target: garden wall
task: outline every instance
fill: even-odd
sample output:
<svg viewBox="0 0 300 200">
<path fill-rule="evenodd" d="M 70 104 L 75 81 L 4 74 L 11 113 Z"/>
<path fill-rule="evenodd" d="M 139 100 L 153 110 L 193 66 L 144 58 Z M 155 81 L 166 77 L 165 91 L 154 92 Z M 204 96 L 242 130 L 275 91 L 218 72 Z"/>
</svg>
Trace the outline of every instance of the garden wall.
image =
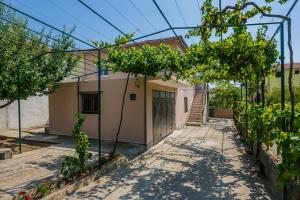
<svg viewBox="0 0 300 200">
<path fill-rule="evenodd" d="M 47 96 L 44 96 L 40 97 L 30 97 L 26 100 L 22 100 L 21 103 L 21 116 L 22 128 L 28 128 L 45 126 L 48 122 L 49 115 L 48 102 L 48 98 Z M 16 100 L 15 102 L 10 105 L 6 108 L 0 109 L 0 130 L 13 129 L 18 129 L 18 105 Z"/>
<path fill-rule="evenodd" d="M 228 118 L 232 119 L 233 117 L 233 111 L 232 109 L 222 108 L 213 108 L 209 109 L 209 117 L 218 118 Z"/>
</svg>

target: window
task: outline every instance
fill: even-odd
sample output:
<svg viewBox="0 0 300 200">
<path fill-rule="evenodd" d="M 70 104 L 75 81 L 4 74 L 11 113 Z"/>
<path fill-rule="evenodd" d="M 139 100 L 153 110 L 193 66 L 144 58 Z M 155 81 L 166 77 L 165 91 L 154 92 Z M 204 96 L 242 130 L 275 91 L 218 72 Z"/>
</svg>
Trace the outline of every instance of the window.
<svg viewBox="0 0 300 200">
<path fill-rule="evenodd" d="M 100 71 L 100 76 L 108 76 L 109 74 L 109 70 L 105 68 L 102 68 Z"/>
<path fill-rule="evenodd" d="M 188 112 L 188 98 L 186 97 L 184 97 L 184 111 L 185 113 Z"/>
<path fill-rule="evenodd" d="M 99 95 L 96 93 L 84 93 L 86 94 L 82 94 L 82 113 L 92 114 L 95 113 L 99 113 Z"/>
<path fill-rule="evenodd" d="M 299 69 L 297 69 L 296 71 L 295 69 L 295 74 L 299 74 Z"/>
<path fill-rule="evenodd" d="M 130 95 L 130 99 L 131 101 L 135 101 L 136 99 L 136 94 L 135 93 L 131 93 Z"/>
<path fill-rule="evenodd" d="M 108 75 L 108 70 L 106 69 L 102 69 L 101 72 L 101 76 L 108 76 L 109 74 Z"/>
</svg>

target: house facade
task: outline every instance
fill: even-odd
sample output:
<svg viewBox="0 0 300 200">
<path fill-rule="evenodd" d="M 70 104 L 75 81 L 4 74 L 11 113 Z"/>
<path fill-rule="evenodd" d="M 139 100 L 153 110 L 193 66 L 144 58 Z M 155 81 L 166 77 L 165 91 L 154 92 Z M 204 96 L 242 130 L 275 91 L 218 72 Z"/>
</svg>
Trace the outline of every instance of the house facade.
<svg viewBox="0 0 300 200">
<path fill-rule="evenodd" d="M 143 144 L 150 146 L 158 142 L 174 130 L 184 127 L 188 119 L 190 110 L 192 106 L 195 92 L 194 87 L 185 81 L 180 81 L 172 80 L 164 81 L 158 77 L 146 77 L 142 76 L 136 77 L 130 77 L 124 105 L 123 120 L 119 137 L 119 141 Z M 121 115 L 122 101 L 125 88 L 127 74 L 119 72 L 104 71 L 101 75 L 101 105 L 100 103 L 98 89 L 98 74 L 94 74 L 81 78 L 79 82 L 75 80 L 68 79 L 62 83 L 57 91 L 49 96 L 49 114 L 50 134 L 71 135 L 74 124 L 74 113 L 81 112 L 87 117 L 84 125 L 84 130 L 90 138 L 98 138 L 99 130 L 99 111 L 101 112 L 100 119 L 101 135 L 101 139 L 106 140 L 113 140 L 115 139 Z M 168 44 L 184 53 L 187 47 L 183 40 L 179 41 L 175 38 L 165 38 L 167 39 L 154 40 L 141 42 L 154 45 L 162 43 Z M 93 61 L 96 58 L 97 52 L 92 50 L 83 55 L 85 70 L 92 69 Z M 102 58 L 107 55 L 103 54 Z"/>
<path fill-rule="evenodd" d="M 267 80 L 267 91 L 272 91 L 273 88 L 281 88 L 281 74 L 280 67 L 279 65 L 279 70 L 277 70 L 275 74 L 270 75 Z M 294 86 L 300 86 L 300 63 L 294 63 L 293 68 L 293 82 Z M 289 86 L 288 85 L 289 70 L 290 64 L 286 64 L 284 65 L 285 87 Z"/>
</svg>

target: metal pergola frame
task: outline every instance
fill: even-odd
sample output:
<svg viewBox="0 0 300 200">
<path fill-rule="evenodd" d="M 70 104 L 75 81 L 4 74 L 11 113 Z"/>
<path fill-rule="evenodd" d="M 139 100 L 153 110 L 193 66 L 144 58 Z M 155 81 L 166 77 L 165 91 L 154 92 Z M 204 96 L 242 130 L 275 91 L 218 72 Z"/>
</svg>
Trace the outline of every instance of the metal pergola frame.
<svg viewBox="0 0 300 200">
<path fill-rule="evenodd" d="M 79 49 L 73 46 L 74 50 L 63 51 L 66 52 L 73 53 L 84 52 L 97 51 L 97 56 L 90 54 L 96 57 L 99 64 L 100 65 L 101 58 L 101 52 L 105 52 L 105 48 L 100 48 L 85 41 L 66 32 L 43 21 L 30 15 L 11 6 L 5 3 L 0 2 L 3 5 L 14 11 L 50 28 L 50 29 L 54 30 L 88 46 L 92 49 Z M 132 42 L 136 45 L 142 48 L 137 41 L 138 40 L 142 39 L 162 33 L 168 31 L 172 31 L 174 35 L 180 43 L 182 40 L 175 30 L 182 30 L 195 29 L 199 28 L 198 26 L 176 27 L 172 26 L 162 10 L 156 0 L 152 0 L 155 6 L 159 12 L 166 23 L 168 24 L 169 28 L 168 28 L 138 37 L 131 39 L 130 42 Z M 271 41 L 273 40 L 280 29 L 280 40 L 281 70 L 284 71 L 284 25 L 285 19 L 280 22 L 251 23 L 244 25 L 247 26 L 276 25 L 280 25 L 279 26 L 270 40 Z M 98 84 L 97 87 L 98 87 L 97 91 L 99 95 L 99 102 L 101 106 L 101 66 L 99 66 L 97 70 L 87 74 L 79 75 L 72 78 L 77 80 L 78 100 L 79 105 L 79 87 L 80 78 L 94 74 L 98 73 L 97 80 Z M 121 30 L 111 22 L 89 6 L 81 0 L 76 0 L 79 2 L 102 20 L 112 27 L 114 29 L 126 37 L 126 33 Z M 98 163 L 99 169 L 101 166 L 101 108 L 98 114 Z M 18 94 L 18 120 L 19 124 L 18 128 L 19 134 L 19 150 L 22 154 L 22 150 L 21 143 L 22 145 L 21 124 L 21 109 L 19 93 L 19 87 L 17 88 Z M 281 73 L 281 100 L 282 108 L 283 110 L 285 105 L 284 88 L 284 73 Z M 145 86 L 144 90 L 145 100 L 144 104 L 145 114 L 145 145 L 147 144 L 146 135 L 146 93 L 146 75 L 145 78 Z M 286 15 L 289 16 L 298 2 L 298 0 L 295 0 L 293 4 Z M 43 56 L 49 53 L 63 53 L 61 52 L 46 52 L 46 53 L 36 56 L 30 59 L 31 60 L 37 59 L 38 57 Z M 26 27 L 22 27 L 38 35 L 42 34 L 38 32 Z M 247 86 L 246 87 L 246 106 L 248 105 Z M 285 121 L 283 118 L 282 123 L 282 127 L 284 131 L 285 125 Z M 219 6 L 220 12 L 222 9 L 221 0 L 219 0 Z M 112 44 L 110 48 L 118 44 Z M 19 71 L 19 66 L 17 65 L 17 70 Z M 247 113 L 246 115 L 246 125 L 247 123 Z M 18 83 L 19 81 L 19 72 L 18 73 Z M 49 38 L 53 40 L 55 38 Z"/>
</svg>

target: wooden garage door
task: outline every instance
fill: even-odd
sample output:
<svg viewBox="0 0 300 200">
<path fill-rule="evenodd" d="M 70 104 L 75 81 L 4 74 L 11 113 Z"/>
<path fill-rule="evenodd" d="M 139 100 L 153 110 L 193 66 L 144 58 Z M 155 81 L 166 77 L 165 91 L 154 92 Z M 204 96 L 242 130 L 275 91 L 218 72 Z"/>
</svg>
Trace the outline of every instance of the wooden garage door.
<svg viewBox="0 0 300 200">
<path fill-rule="evenodd" d="M 175 93 L 173 92 L 157 91 L 153 91 L 153 139 L 155 144 L 172 132 L 175 128 Z"/>
</svg>

